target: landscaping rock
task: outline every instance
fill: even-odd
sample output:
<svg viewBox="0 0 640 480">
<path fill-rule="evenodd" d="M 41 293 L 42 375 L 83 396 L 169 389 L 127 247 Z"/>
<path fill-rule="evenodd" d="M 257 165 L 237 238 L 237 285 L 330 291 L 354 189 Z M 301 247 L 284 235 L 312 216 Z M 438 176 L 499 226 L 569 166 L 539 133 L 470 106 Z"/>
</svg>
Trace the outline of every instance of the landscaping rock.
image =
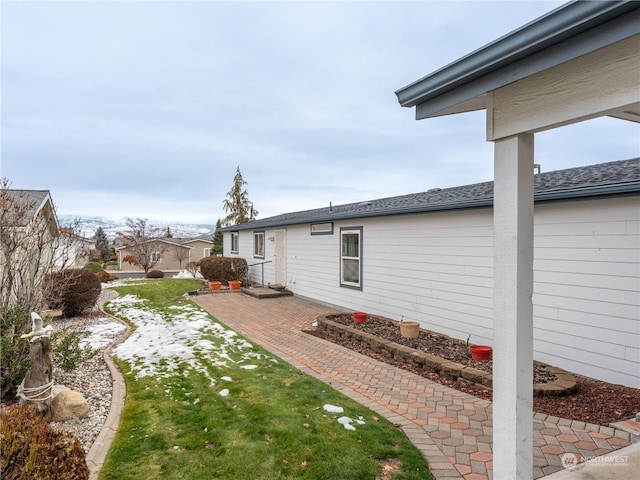
<svg viewBox="0 0 640 480">
<path fill-rule="evenodd" d="M 53 422 L 57 422 L 69 420 L 73 418 L 85 418 L 89 416 L 90 409 L 88 403 L 80 392 L 71 390 L 64 386 L 56 385 L 53 392 L 54 396 L 51 405 L 51 416 Z"/>
</svg>

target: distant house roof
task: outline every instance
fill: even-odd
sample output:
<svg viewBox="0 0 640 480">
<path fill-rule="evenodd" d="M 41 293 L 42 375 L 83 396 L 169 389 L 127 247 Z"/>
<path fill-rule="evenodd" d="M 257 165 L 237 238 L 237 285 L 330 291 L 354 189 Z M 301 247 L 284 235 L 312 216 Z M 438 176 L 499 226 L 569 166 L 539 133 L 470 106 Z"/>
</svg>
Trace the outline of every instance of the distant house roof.
<svg viewBox="0 0 640 480">
<path fill-rule="evenodd" d="M 56 228 L 58 228 L 57 219 L 53 210 L 53 206 L 49 190 L 29 190 L 9 189 L 5 191 L 10 196 L 12 201 L 27 207 L 26 215 L 20 215 L 20 218 L 14 219 L 15 221 L 12 226 L 17 227 L 26 227 L 36 215 L 49 203 L 51 210 L 53 222 L 55 223 Z"/>
<path fill-rule="evenodd" d="M 202 234 L 196 237 L 180 239 L 181 243 L 188 243 L 196 241 L 203 241 L 211 243 L 213 235 L 213 233 L 205 233 L 207 234 Z"/>
<path fill-rule="evenodd" d="M 222 231 L 256 229 L 260 228 L 382 216 L 468 208 L 489 207 L 493 206 L 493 181 L 442 189 L 433 189 L 423 192 L 303 211 L 293 212 L 223 228 Z M 640 193 L 640 158 L 632 159 L 542 173 L 535 175 L 534 184 L 535 202 L 591 197 L 604 195 Z"/>
<path fill-rule="evenodd" d="M 193 247 L 180 243 L 171 238 L 167 239 L 168 238 L 164 238 L 160 239 L 151 239 L 141 243 L 158 242 L 167 244 L 171 246 L 192 249 Z M 117 247 L 115 250 L 117 251 L 127 249 L 131 248 L 129 247 L 131 246 L 124 245 Z"/>
</svg>

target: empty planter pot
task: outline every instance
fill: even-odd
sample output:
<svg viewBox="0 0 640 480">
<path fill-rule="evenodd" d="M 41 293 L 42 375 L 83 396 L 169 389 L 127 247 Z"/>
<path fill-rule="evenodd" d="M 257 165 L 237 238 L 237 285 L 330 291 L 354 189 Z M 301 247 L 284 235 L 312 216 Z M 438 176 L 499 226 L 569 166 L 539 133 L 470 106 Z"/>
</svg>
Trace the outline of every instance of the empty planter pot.
<svg viewBox="0 0 640 480">
<path fill-rule="evenodd" d="M 230 290 L 240 290 L 241 284 L 243 282 L 239 281 L 230 281 L 228 282 Z"/>
<path fill-rule="evenodd" d="M 363 312 L 354 312 L 353 314 L 353 318 L 355 323 L 365 323 L 367 319 L 367 313 Z"/>
<path fill-rule="evenodd" d="M 218 281 L 210 281 L 208 283 L 210 290 L 220 290 L 221 288 L 222 283 Z"/>
<path fill-rule="evenodd" d="M 411 321 L 401 321 L 400 324 L 400 331 L 402 336 L 406 338 L 418 338 L 419 336 L 420 326 L 419 322 Z"/>
<path fill-rule="evenodd" d="M 473 360 L 478 361 L 482 361 L 491 360 L 492 356 L 492 347 L 484 345 L 472 345 L 468 348 L 470 348 L 471 355 Z"/>
</svg>

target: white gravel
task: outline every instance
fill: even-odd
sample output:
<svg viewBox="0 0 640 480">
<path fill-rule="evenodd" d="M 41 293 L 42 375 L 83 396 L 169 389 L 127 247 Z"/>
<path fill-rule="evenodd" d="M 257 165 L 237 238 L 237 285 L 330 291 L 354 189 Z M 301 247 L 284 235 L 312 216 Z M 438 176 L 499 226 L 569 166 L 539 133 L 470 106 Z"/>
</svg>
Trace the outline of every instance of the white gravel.
<svg viewBox="0 0 640 480">
<path fill-rule="evenodd" d="M 113 318 L 100 314 L 96 308 L 91 314 L 84 317 L 56 320 L 52 323 L 55 331 L 63 328 L 79 331 L 87 331 L 91 335 L 88 339 L 91 345 L 100 350 L 93 358 L 83 364 L 72 372 L 65 372 L 58 367 L 54 367 L 53 377 L 55 384 L 65 386 L 82 394 L 89 404 L 90 408 L 90 414 L 87 418 L 51 423 L 54 428 L 71 433 L 79 439 L 85 451 L 88 452 L 102 428 L 110 411 L 112 396 L 113 379 L 103 357 L 104 349 L 123 334 L 125 330 L 124 325 L 120 324 L 122 328 L 117 328 L 116 322 Z M 98 303 L 101 303 L 117 296 L 115 291 L 108 289 L 104 289 Z"/>
</svg>

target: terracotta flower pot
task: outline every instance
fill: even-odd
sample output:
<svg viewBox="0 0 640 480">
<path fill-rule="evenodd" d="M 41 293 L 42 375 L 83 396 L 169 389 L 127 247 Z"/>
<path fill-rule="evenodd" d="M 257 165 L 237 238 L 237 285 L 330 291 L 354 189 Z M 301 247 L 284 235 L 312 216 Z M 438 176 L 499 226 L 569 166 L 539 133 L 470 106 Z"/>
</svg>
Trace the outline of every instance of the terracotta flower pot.
<svg viewBox="0 0 640 480">
<path fill-rule="evenodd" d="M 365 323 L 367 319 L 367 313 L 363 312 L 354 312 L 353 315 L 354 322 L 359 323 Z"/>
<path fill-rule="evenodd" d="M 218 281 L 209 281 L 208 283 L 210 290 L 220 290 L 222 285 L 222 283 Z"/>
<path fill-rule="evenodd" d="M 419 338 L 420 324 L 421 323 L 413 321 L 400 321 L 400 327 L 401 335 L 406 338 Z"/>
<path fill-rule="evenodd" d="M 234 280 L 228 282 L 230 290 L 240 290 L 242 282 L 238 280 Z"/>
<path fill-rule="evenodd" d="M 492 347 L 484 345 L 471 345 L 469 348 L 471 353 L 472 359 L 476 361 L 482 361 L 491 360 L 492 356 Z"/>
</svg>

